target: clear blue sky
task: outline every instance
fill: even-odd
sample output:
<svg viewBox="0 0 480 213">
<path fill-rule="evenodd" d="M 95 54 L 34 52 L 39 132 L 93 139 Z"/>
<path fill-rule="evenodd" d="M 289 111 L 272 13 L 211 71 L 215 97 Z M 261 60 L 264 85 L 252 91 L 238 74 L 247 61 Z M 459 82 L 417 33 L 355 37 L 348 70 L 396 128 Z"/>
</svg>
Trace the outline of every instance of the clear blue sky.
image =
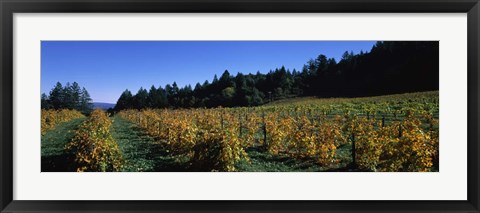
<svg viewBox="0 0 480 213">
<path fill-rule="evenodd" d="M 141 86 L 148 89 L 153 85 L 165 87 L 166 84 L 172 84 L 175 80 L 180 88 L 190 83 L 193 87 L 197 82 L 212 81 L 214 74 L 219 76 L 227 69 L 233 76 L 240 72 L 245 74 L 258 72 L 265 73 L 272 69 L 280 68 L 282 65 L 291 70 L 295 69 L 300 70 L 309 59 L 316 58 L 319 54 L 323 54 L 330 58 L 335 58 L 338 62 L 345 51 L 352 51 L 356 53 L 362 51 L 370 51 L 375 41 L 42 41 L 41 54 L 41 92 L 48 94 L 56 83 L 77 82 L 88 90 L 94 102 L 100 102 L 115 103 L 120 95 L 127 88 L 135 94 Z"/>
</svg>

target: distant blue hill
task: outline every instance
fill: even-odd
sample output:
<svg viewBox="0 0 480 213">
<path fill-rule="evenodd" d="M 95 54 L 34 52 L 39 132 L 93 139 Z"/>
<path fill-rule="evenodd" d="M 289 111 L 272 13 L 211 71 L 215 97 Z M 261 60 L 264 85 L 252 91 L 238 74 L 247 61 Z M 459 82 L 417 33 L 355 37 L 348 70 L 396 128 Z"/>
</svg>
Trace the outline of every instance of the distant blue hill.
<svg viewBox="0 0 480 213">
<path fill-rule="evenodd" d="M 115 104 L 110 103 L 94 102 L 93 101 L 94 108 L 98 108 L 106 110 L 110 108 L 114 108 L 115 106 Z"/>
</svg>

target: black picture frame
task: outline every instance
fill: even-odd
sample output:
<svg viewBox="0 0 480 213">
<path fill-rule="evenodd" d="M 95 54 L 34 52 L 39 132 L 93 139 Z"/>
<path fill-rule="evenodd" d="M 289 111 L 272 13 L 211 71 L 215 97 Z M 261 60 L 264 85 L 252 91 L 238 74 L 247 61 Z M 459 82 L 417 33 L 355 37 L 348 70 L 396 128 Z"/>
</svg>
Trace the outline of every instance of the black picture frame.
<svg viewBox="0 0 480 213">
<path fill-rule="evenodd" d="M 1 138 L 0 149 L 1 166 L 0 171 L 0 206 L 1 212 L 135 212 L 143 211 L 154 212 L 271 212 L 361 212 L 480 212 L 479 201 L 479 133 L 478 129 L 479 117 L 478 99 L 479 93 L 479 23 L 480 6 L 478 0 L 338 0 L 223 0 L 87 0 L 83 1 L 53 0 L 0 0 L 1 14 L 1 57 L 0 92 L 1 105 L 0 134 Z M 468 154 L 468 199 L 464 201 L 19 201 L 13 200 L 13 160 L 12 156 L 13 136 L 13 68 L 13 13 L 42 13 L 44 12 L 53 13 L 87 13 L 146 12 L 178 13 L 225 12 L 234 13 L 257 12 L 286 12 L 311 13 L 334 12 L 361 13 L 365 12 L 384 13 L 468 13 Z"/>
</svg>

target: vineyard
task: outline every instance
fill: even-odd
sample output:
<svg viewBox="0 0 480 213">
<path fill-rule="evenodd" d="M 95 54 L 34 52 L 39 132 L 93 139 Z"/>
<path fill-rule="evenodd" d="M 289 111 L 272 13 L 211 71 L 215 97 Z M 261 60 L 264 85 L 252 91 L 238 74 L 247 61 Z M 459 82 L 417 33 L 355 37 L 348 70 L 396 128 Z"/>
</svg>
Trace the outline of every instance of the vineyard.
<svg viewBox="0 0 480 213">
<path fill-rule="evenodd" d="M 251 169 L 257 166 L 295 162 L 295 167 L 291 171 L 306 171 L 297 168 L 309 167 L 316 171 L 366 171 L 389 172 L 426 172 L 439 170 L 439 118 L 438 91 L 397 95 L 348 99 L 324 99 L 306 98 L 272 103 L 258 107 L 195 109 L 165 109 L 123 110 L 110 117 L 103 110 L 96 110 L 74 130 L 72 138 L 65 145 L 64 150 L 71 158 L 70 171 L 159 171 L 165 168 L 170 171 L 267 171 L 263 169 Z M 42 110 L 42 134 L 44 134 L 43 115 Z M 139 158 L 143 159 L 142 163 L 135 163 Z M 281 159 L 275 163 L 271 159 Z"/>
<path fill-rule="evenodd" d="M 78 118 L 85 117 L 79 111 L 66 109 L 58 110 L 43 110 L 42 108 L 41 113 L 41 131 L 42 135 L 44 135 L 46 131 L 50 130 L 55 128 L 55 126 L 61 123 L 67 122 Z"/>
<path fill-rule="evenodd" d="M 75 155 L 75 166 L 77 171 L 120 171 L 123 163 L 122 155 L 117 144 L 112 137 L 110 133 L 111 120 L 110 120 L 105 112 L 99 109 L 93 111 L 89 118 L 84 122 L 80 126 L 76 132 L 74 137 L 70 143 L 65 147 L 66 151 Z"/>
</svg>

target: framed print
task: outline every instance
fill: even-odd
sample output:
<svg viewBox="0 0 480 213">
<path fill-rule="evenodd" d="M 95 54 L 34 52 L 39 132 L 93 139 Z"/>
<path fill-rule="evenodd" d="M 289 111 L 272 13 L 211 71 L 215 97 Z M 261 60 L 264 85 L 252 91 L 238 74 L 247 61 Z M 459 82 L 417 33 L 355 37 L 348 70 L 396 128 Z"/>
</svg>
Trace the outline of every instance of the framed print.
<svg viewBox="0 0 480 213">
<path fill-rule="evenodd" d="M 1 212 L 102 211 L 136 212 L 141 211 L 176 212 L 198 211 L 293 212 L 321 211 L 332 212 L 378 211 L 425 212 L 447 211 L 458 212 L 479 212 L 478 157 L 478 46 L 478 1 L 321 1 L 162 1 L 5 1 L 1 2 L 2 69 L 1 80 Z"/>
</svg>

